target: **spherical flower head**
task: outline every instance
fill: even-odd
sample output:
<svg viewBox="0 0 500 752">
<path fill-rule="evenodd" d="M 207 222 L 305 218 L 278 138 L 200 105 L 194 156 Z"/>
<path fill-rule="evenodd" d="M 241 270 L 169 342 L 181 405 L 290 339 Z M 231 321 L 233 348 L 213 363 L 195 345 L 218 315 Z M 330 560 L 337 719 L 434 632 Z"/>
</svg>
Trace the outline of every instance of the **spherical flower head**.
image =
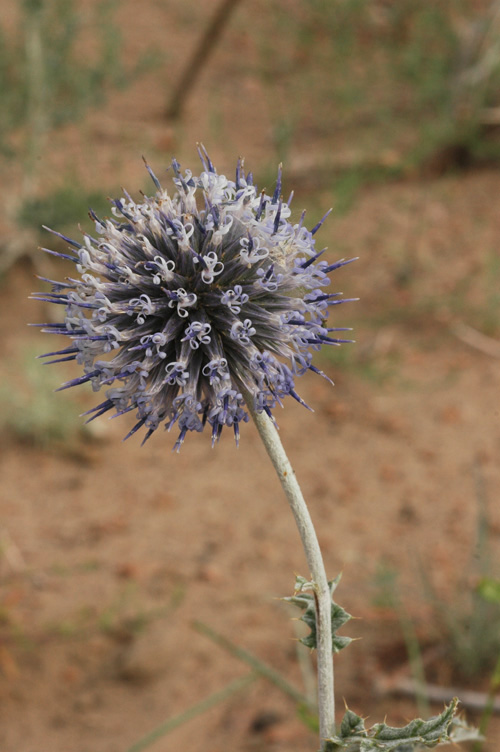
<svg viewBox="0 0 500 752">
<path fill-rule="evenodd" d="M 105 400 L 87 413 L 91 420 L 111 410 L 121 414 L 136 410 L 137 422 L 126 438 L 144 426 L 146 441 L 159 426 L 178 426 L 179 434 L 175 447 L 179 448 L 189 430 L 201 432 L 208 423 L 213 443 L 219 439 L 224 426 L 231 426 L 238 443 L 240 422 L 248 420 L 244 396 L 252 398 L 255 410 L 272 416 L 272 409 L 289 394 L 303 404 L 295 389 L 295 379 L 309 370 L 322 374 L 312 363 L 312 353 L 324 346 L 346 342 L 331 334 L 340 330 L 325 326 L 330 306 L 344 302 L 339 293 L 327 293 L 328 274 L 348 261 L 328 264 L 315 249 L 314 235 L 323 220 L 311 232 L 303 226 L 304 213 L 296 224 L 290 223 L 290 205 L 281 198 L 281 167 L 273 195 L 259 192 L 239 159 L 234 182 L 217 173 L 204 148 L 199 149 L 203 169 L 198 178 L 172 161 L 175 194 L 169 195 L 146 163 L 157 192 L 137 203 L 128 195 L 112 202 L 112 217 L 101 220 L 92 211 L 97 237 L 85 235 L 82 245 L 55 232 L 69 244 L 69 254 L 55 254 L 74 261 L 79 277 L 52 283 L 52 293 L 38 293 L 34 298 L 66 306 L 64 322 L 40 325 L 46 332 L 65 335 L 72 341 L 69 347 L 40 357 L 58 356 L 49 363 L 74 360 L 83 368 L 83 375 L 62 385 L 62 389 L 89 382 L 95 391 L 105 389 Z"/>
</svg>

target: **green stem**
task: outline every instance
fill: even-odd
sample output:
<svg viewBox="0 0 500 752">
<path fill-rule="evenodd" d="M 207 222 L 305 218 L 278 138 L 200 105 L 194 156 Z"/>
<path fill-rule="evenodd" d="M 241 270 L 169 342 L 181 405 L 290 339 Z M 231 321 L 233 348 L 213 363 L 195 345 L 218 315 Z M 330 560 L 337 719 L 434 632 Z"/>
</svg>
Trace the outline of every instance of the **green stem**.
<svg viewBox="0 0 500 752">
<path fill-rule="evenodd" d="M 256 673 L 251 673 L 234 681 L 221 690 L 211 695 L 200 702 L 192 706 L 182 713 L 167 720 L 130 747 L 126 752 L 141 752 L 163 736 L 196 717 L 250 685 L 257 677 Z"/>
<path fill-rule="evenodd" d="M 28 144 L 23 185 L 23 192 L 24 198 L 33 196 L 38 184 L 37 176 L 38 162 L 43 150 L 44 139 L 48 125 L 45 72 L 44 43 L 42 31 L 43 2 L 26 3 L 25 50 L 27 77 L 28 101 L 27 105 L 28 129 Z"/>
<path fill-rule="evenodd" d="M 485 737 L 490 720 L 493 713 L 495 701 L 495 697 L 500 688 L 500 655 L 492 675 L 486 703 L 479 724 L 479 731 L 482 737 Z M 473 748 L 473 752 L 481 752 L 483 748 L 483 741 L 477 741 Z"/>
<path fill-rule="evenodd" d="M 226 638 L 215 631 L 207 625 L 199 621 L 195 621 L 194 624 L 195 629 L 208 637 L 216 644 L 223 648 L 232 655 L 245 663 L 252 668 L 255 673 L 259 674 L 268 680 L 276 686 L 285 694 L 289 695 L 294 701 L 313 710 L 313 706 L 307 697 L 299 691 L 271 667 L 244 649 L 236 645 Z"/>
<path fill-rule="evenodd" d="M 304 549 L 315 591 L 317 628 L 318 704 L 321 750 L 326 750 L 329 738 L 335 734 L 334 683 L 332 651 L 331 616 L 332 599 L 319 544 L 309 511 L 292 467 L 285 452 L 274 424 L 265 412 L 257 413 L 254 407 L 253 397 L 246 391 L 242 390 L 248 408 L 275 469 L 294 516 Z"/>
</svg>

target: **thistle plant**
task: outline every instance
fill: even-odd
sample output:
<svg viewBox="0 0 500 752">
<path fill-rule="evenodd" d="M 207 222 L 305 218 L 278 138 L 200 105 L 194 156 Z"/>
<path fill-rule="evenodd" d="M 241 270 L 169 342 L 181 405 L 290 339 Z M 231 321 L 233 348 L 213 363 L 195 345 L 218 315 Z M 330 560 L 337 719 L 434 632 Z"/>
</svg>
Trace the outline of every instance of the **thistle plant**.
<svg viewBox="0 0 500 752">
<path fill-rule="evenodd" d="M 84 374 L 65 383 L 60 390 L 90 382 L 94 391 L 104 390 L 104 400 L 85 413 L 88 422 L 108 412 L 118 416 L 135 410 L 136 422 L 125 438 L 144 428 L 143 444 L 161 426 L 178 431 L 174 447 L 178 451 L 189 431 L 202 432 L 208 424 L 212 445 L 219 441 L 224 427 L 230 427 L 238 444 L 241 424 L 252 416 L 277 473 L 297 523 L 311 578 L 297 578 L 295 595 L 288 599 L 304 611 L 303 619 L 312 631 L 303 642 L 317 651 L 320 750 L 398 750 L 404 752 L 423 746 L 433 746 L 447 739 L 456 703 L 432 721 L 415 721 L 400 730 L 380 724 L 367 731 L 361 718 L 348 710 L 338 728 L 335 724 L 332 654 L 349 644 L 349 638 L 335 633 L 351 617 L 331 599 L 338 580 L 328 581 L 311 516 L 279 438 L 272 410 L 290 396 L 307 407 L 295 388 L 296 378 L 310 371 L 330 379 L 312 363 L 313 353 L 325 345 L 337 346 L 348 341 L 340 337 L 345 328 L 326 326 L 330 308 L 346 301 L 339 292 L 327 292 L 330 274 L 354 259 L 342 259 L 330 264 L 315 247 L 315 235 L 327 215 L 310 231 L 304 226 L 305 213 L 292 225 L 290 201 L 283 201 L 280 166 L 274 193 L 259 192 L 239 159 L 234 181 L 218 174 L 204 147 L 199 147 L 202 172 L 197 176 L 172 161 L 173 195 L 169 194 L 146 163 L 157 193 L 136 203 L 128 193 L 112 202 L 110 218 L 101 219 L 91 211 L 97 238 L 85 234 L 81 243 L 54 232 L 70 246 L 67 253 L 44 249 L 75 264 L 77 275 L 62 282 L 41 278 L 52 285 L 52 291 L 33 295 L 34 299 L 64 306 L 63 321 L 38 325 L 44 332 L 67 336 L 70 345 L 41 356 L 51 363 L 76 360 Z"/>
<path fill-rule="evenodd" d="M 58 356 L 51 363 L 75 359 L 85 374 L 63 385 L 63 389 L 90 381 L 95 392 L 106 386 L 106 399 L 90 411 L 91 419 L 114 409 L 119 415 L 136 409 L 138 420 L 129 435 L 145 426 L 145 442 L 160 425 L 178 426 L 177 450 L 189 431 L 202 431 L 208 422 L 213 443 L 219 439 L 224 426 L 232 427 L 238 443 L 241 422 L 247 420 L 244 394 L 250 395 L 256 411 L 271 416 L 273 408 L 288 394 L 304 404 L 295 390 L 295 378 L 310 369 L 328 378 L 312 364 L 312 352 L 325 344 L 340 344 L 336 328 L 326 328 L 325 322 L 330 306 L 346 301 L 337 294 L 324 292 L 330 272 L 348 262 L 344 260 L 328 265 L 315 250 L 313 237 L 323 220 L 310 233 L 303 225 L 304 215 L 296 225 L 289 224 L 290 206 L 281 199 L 281 168 L 273 196 L 260 193 L 238 162 L 235 183 L 217 173 L 205 151 L 199 150 L 204 170 L 198 178 L 188 171 L 183 175 L 175 159 L 172 166 L 177 193 L 171 198 L 146 164 L 158 192 L 138 205 L 128 194 L 112 203 L 113 218 L 102 220 L 93 215 L 99 239 L 86 235 L 82 244 L 66 238 L 73 255 L 49 252 L 75 262 L 80 278 L 53 283 L 52 292 L 36 294 L 35 298 L 65 306 L 66 315 L 62 323 L 42 325 L 43 331 L 68 336 L 72 345 L 41 357 Z M 201 193 L 201 208 L 196 200 Z"/>
</svg>

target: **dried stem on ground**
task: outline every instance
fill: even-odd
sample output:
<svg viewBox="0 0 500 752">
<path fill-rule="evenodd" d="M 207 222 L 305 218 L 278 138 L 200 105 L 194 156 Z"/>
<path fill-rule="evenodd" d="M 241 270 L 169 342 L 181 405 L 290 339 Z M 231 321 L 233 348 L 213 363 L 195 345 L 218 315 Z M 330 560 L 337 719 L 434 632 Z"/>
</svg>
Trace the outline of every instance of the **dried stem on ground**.
<svg viewBox="0 0 500 752">
<path fill-rule="evenodd" d="M 459 696 L 461 705 L 468 709 L 473 710 L 482 711 L 485 707 L 488 701 L 488 693 L 480 692 L 472 690 L 441 686 L 428 684 L 422 685 L 410 678 L 399 678 L 395 681 L 389 678 L 378 679 L 377 686 L 377 690 L 382 694 L 390 694 L 411 697 L 416 696 L 419 692 L 423 692 L 429 701 L 437 703 L 448 703 L 455 697 Z M 500 713 L 500 697 L 494 701 L 493 708 L 493 712 Z"/>
</svg>

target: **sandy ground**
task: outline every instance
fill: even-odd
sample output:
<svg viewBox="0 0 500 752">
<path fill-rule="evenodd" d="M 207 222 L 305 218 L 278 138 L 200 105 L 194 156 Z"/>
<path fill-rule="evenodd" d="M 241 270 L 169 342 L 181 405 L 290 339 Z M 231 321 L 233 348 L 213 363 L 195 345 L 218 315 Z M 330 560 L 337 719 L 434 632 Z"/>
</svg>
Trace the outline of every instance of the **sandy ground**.
<svg viewBox="0 0 500 752">
<path fill-rule="evenodd" d="M 25 325 L 48 314 L 26 297 L 37 285 L 32 272 L 63 277 L 57 263 L 20 261 L 4 280 L 0 291 L 3 415 L 9 418 L 0 436 L 0 752 L 125 752 L 156 725 L 198 703 L 251 669 L 193 626 L 200 621 L 273 667 L 304 693 L 310 688 L 311 659 L 304 648 L 300 661 L 292 612 L 278 598 L 292 593 L 295 574 L 309 575 L 290 511 L 252 424 L 244 426 L 239 450 L 227 434 L 213 451 L 208 436 L 189 436 L 179 455 L 170 451 L 176 436 L 158 433 L 142 450 L 136 437 L 122 444 L 128 420 L 102 421 L 83 436 L 73 422 L 60 441 L 20 440 L 15 430 L 17 404 L 7 393 L 30 392 L 21 369 L 27 352 L 46 352 L 48 342 Z M 335 388 L 313 375 L 301 379 L 300 393 L 316 412 L 289 403 L 278 415 L 281 435 L 311 508 L 330 576 L 344 573 L 335 598 L 356 618 L 341 633 L 361 638 L 336 658 L 338 715 L 345 703 L 371 720 L 401 725 L 418 713 L 414 700 L 387 692 L 411 674 L 398 612 L 382 604 L 383 584 L 395 577 L 398 596 L 419 640 L 429 681 L 438 686 L 485 691 L 493 662 L 471 679 L 453 670 L 449 641 L 423 583 L 422 570 L 447 613 L 460 614 L 479 579 L 486 550 L 491 551 L 490 575 L 498 577 L 500 453 L 498 327 L 499 172 L 492 169 L 426 181 L 414 178 L 362 189 L 348 213 L 333 218 L 321 233 L 331 257 L 360 256 L 359 262 L 336 273 L 334 287 L 362 300 L 344 309 L 336 320 L 355 327 L 356 344 L 319 357 L 318 364 L 334 379 Z M 193 166 L 195 140 L 212 138 L 215 162 L 228 171 L 235 155 L 243 152 L 264 173 L 269 164 L 270 118 L 260 80 L 234 65 L 235 51 L 255 55 L 254 39 L 244 32 L 246 16 L 238 16 L 230 46 L 221 48 L 189 108 L 184 127 L 164 125 L 165 76 L 156 76 L 110 98 L 106 107 L 60 133 L 57 148 L 44 154 L 48 188 L 68 165 L 90 185 L 125 184 L 131 191 L 145 184 L 140 153 L 189 155 Z M 316 748 L 315 735 L 299 720 L 295 702 L 270 682 L 261 678 L 154 743 L 152 750 L 295 752 Z M 144 49 L 144 37 L 159 45 L 169 12 L 181 31 L 171 41 L 169 82 L 179 71 L 182 52 L 190 39 L 188 9 L 148 2 L 144 13 L 131 17 L 129 2 L 120 5 L 120 23 L 137 33 L 126 37 L 132 57 Z M 309 181 L 298 181 L 297 209 L 315 202 L 318 215 L 332 203 L 332 190 L 326 185 L 312 195 Z M 291 162 L 317 162 L 326 141 L 318 134 L 302 140 Z M 225 116 L 218 125 L 206 104 L 218 80 L 224 83 Z M 55 398 L 71 416 L 93 404 L 90 395 L 73 397 L 64 392 Z M 499 717 L 492 722 L 485 752 L 496 752 L 500 743 Z M 478 517 L 487 509 L 486 538 L 478 545 Z M 472 345 L 463 342 L 464 333 L 463 325 L 473 326 Z M 71 368 L 59 370 L 60 381 L 77 374 Z M 477 332 L 488 334 L 488 355 Z M 207 16 L 215 1 L 202 6 Z M 4 174 L 16 177 L 12 164 Z"/>
</svg>

